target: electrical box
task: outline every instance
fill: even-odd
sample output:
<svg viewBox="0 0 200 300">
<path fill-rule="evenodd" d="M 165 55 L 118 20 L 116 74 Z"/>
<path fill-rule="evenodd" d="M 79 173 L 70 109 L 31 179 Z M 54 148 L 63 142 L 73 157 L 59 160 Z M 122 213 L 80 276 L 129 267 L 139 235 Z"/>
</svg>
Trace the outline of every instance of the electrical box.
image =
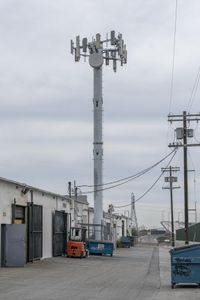
<svg viewBox="0 0 200 300">
<path fill-rule="evenodd" d="M 183 139 L 184 135 L 184 131 L 182 127 L 177 128 L 175 130 L 176 134 L 176 138 L 179 139 Z"/>
<path fill-rule="evenodd" d="M 192 129 L 187 129 L 187 136 L 188 138 L 192 138 L 194 135 L 194 130 Z"/>
<path fill-rule="evenodd" d="M 177 182 L 177 177 L 171 176 L 171 181 L 173 182 Z M 170 182 L 170 177 L 165 177 L 165 182 Z"/>
</svg>

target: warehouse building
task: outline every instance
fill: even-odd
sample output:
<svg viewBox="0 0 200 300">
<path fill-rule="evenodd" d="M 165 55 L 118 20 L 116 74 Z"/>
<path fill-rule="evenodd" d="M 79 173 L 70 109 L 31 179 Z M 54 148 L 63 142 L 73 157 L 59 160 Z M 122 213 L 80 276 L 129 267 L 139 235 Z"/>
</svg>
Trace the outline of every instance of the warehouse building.
<svg viewBox="0 0 200 300">
<path fill-rule="evenodd" d="M 70 237 L 70 228 L 84 227 L 86 230 L 86 238 L 92 238 L 94 233 L 94 226 L 88 224 L 93 224 L 94 220 L 94 209 L 90 207 L 87 200 L 87 196 L 81 195 L 72 198 L 54 193 L 25 184 L 3 178 L 0 178 L 0 250 L 1 266 L 9 265 L 9 260 L 15 260 L 14 253 L 18 261 L 17 255 L 24 259 L 24 263 L 39 259 L 47 258 L 64 254 L 66 242 Z M 104 212 L 104 221 L 102 235 L 102 239 L 113 240 L 113 243 L 122 236 L 126 234 L 130 225 L 130 220 L 126 217 L 122 215 L 117 215 L 113 214 L 112 216 L 108 213 Z"/>
</svg>

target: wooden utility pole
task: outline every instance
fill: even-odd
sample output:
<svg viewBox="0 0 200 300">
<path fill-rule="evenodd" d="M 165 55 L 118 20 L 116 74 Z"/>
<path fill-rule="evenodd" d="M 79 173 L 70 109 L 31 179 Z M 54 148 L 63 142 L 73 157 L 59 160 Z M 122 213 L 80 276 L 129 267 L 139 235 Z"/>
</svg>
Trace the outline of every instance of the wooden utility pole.
<svg viewBox="0 0 200 300">
<path fill-rule="evenodd" d="M 183 147 L 183 154 L 184 176 L 184 201 L 185 223 L 185 245 L 189 244 L 189 228 L 188 207 L 188 178 L 187 157 L 187 147 L 200 146 L 200 143 L 198 143 L 188 144 L 188 138 L 192 138 L 193 136 L 193 129 L 188 128 L 187 124 L 193 122 L 191 121 L 196 121 L 196 122 L 200 121 L 200 114 L 192 114 L 188 113 L 184 110 L 182 115 L 174 115 L 172 114 L 168 115 L 168 120 L 170 123 L 175 122 L 181 122 L 183 127 L 180 127 L 176 129 L 176 136 L 177 140 L 182 140 L 182 142 L 178 143 L 171 143 L 167 146 L 172 147 Z"/>
<path fill-rule="evenodd" d="M 172 176 L 172 172 L 176 172 L 181 170 L 179 169 L 181 168 L 175 167 L 170 166 L 166 168 L 161 168 L 162 172 L 169 172 L 169 176 L 167 177 L 165 177 L 165 182 L 169 182 L 169 187 L 163 187 L 163 189 L 170 189 L 170 195 L 171 213 L 171 224 L 172 242 L 172 247 L 176 246 L 175 245 L 175 241 L 174 224 L 174 218 L 173 201 L 173 189 L 181 188 L 178 186 L 173 186 L 173 183 L 176 182 L 177 182 L 177 177 Z"/>
<path fill-rule="evenodd" d="M 184 205 L 185 223 L 185 244 L 189 244 L 189 220 L 188 203 L 188 174 L 187 169 L 188 171 L 187 164 L 187 118 L 186 111 L 184 111 L 183 114 L 183 154 L 184 172 Z"/>
</svg>

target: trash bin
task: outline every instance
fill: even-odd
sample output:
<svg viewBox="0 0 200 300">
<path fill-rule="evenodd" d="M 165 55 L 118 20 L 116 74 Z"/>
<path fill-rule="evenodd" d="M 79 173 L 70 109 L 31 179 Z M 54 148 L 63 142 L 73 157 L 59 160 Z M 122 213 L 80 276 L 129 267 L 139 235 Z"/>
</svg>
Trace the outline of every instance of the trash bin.
<svg viewBox="0 0 200 300">
<path fill-rule="evenodd" d="M 87 241 L 87 248 L 89 252 L 89 254 L 96 255 L 104 255 L 102 254 L 113 256 L 113 252 L 114 246 L 113 242 L 107 241 L 102 241 L 91 240 Z"/>
<path fill-rule="evenodd" d="M 130 246 L 133 247 L 134 245 L 134 240 L 135 242 L 134 236 L 127 236 L 127 238 L 128 238 L 130 242 Z"/>
<path fill-rule="evenodd" d="M 130 248 L 131 244 L 130 239 L 129 238 L 124 236 L 125 237 L 121 237 L 121 240 L 120 238 L 122 248 Z"/>
<path fill-rule="evenodd" d="M 173 289 L 176 284 L 198 284 L 200 287 L 200 247 L 199 243 L 194 245 L 186 246 L 178 248 L 175 248 L 170 250 L 171 258 L 171 286 Z"/>
</svg>

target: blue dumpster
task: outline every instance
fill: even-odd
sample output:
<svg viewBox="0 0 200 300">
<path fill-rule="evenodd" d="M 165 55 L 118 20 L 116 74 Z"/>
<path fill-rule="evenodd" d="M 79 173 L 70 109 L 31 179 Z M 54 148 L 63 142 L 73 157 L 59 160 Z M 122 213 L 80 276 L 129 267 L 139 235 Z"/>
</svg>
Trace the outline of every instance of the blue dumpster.
<svg viewBox="0 0 200 300">
<path fill-rule="evenodd" d="M 111 257 L 113 254 L 113 249 L 114 247 L 113 242 L 107 241 L 103 241 L 89 240 L 87 243 L 87 248 L 89 252 L 89 254 L 97 255 L 97 254 L 101 255 L 105 254 L 109 254 Z"/>
<path fill-rule="evenodd" d="M 135 237 L 133 236 L 127 236 L 127 237 L 130 241 L 130 246 L 133 247 L 135 243 Z"/>
<path fill-rule="evenodd" d="M 124 237 L 126 236 L 122 237 L 121 236 L 121 240 L 120 238 L 122 248 L 130 248 L 131 246 L 131 242 L 129 238 L 130 237 Z"/>
<path fill-rule="evenodd" d="M 193 245 L 177 248 L 175 248 L 170 250 L 171 258 L 171 285 L 173 289 L 176 284 L 189 284 L 194 283 L 200 285 L 200 245 L 195 244 L 197 245 Z"/>
</svg>

